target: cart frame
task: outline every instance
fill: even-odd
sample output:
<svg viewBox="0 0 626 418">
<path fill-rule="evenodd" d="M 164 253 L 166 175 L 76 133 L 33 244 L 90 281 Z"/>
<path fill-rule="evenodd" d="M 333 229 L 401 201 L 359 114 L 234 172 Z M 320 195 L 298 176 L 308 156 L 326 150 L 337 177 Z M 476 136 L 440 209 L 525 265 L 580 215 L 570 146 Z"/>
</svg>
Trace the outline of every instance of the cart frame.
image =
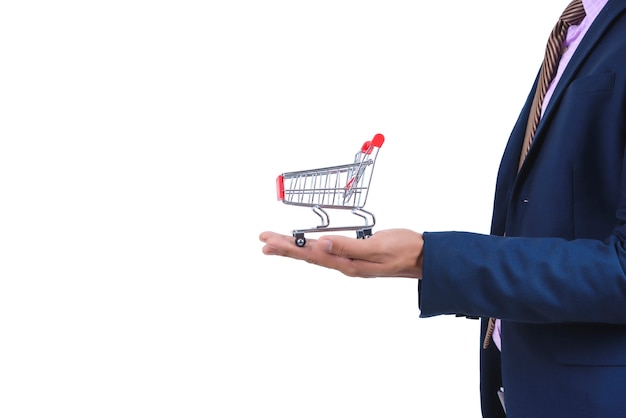
<svg viewBox="0 0 626 418">
<path fill-rule="evenodd" d="M 372 229 L 375 224 L 375 218 L 372 213 L 363 209 L 366 202 L 374 168 L 378 153 L 385 139 L 383 135 L 379 133 L 374 136 L 372 140 L 366 141 L 355 155 L 353 163 L 314 169 L 281 173 L 276 179 L 277 199 L 288 205 L 310 207 L 320 218 L 321 224 L 311 228 L 295 229 L 292 232 L 296 245 L 302 248 L 306 243 L 305 233 L 355 230 L 358 239 L 369 238 L 372 234 Z M 358 225 L 330 226 L 329 209 L 349 210 L 355 215 L 363 219 L 364 224 Z"/>
</svg>

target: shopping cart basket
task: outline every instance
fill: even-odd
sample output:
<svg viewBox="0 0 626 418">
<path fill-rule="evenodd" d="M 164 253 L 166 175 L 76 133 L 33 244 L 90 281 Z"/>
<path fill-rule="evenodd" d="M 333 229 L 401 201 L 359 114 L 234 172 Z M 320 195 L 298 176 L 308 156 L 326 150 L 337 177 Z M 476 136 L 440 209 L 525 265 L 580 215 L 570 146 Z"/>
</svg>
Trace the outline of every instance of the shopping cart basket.
<svg viewBox="0 0 626 418">
<path fill-rule="evenodd" d="M 306 242 L 305 233 L 315 232 L 355 230 L 358 238 L 369 238 L 372 234 L 372 228 L 375 224 L 374 214 L 363 209 L 367 196 L 377 155 L 384 141 L 384 135 L 376 134 L 371 141 L 366 141 L 356 154 L 353 163 L 317 169 L 283 173 L 276 178 L 278 199 L 286 204 L 291 205 L 310 207 L 320 218 L 322 223 L 316 227 L 305 229 L 297 229 L 292 231 L 296 244 L 300 247 L 304 246 Z M 363 219 L 364 225 L 357 225 L 330 227 L 330 220 L 327 209 L 348 209 Z"/>
</svg>

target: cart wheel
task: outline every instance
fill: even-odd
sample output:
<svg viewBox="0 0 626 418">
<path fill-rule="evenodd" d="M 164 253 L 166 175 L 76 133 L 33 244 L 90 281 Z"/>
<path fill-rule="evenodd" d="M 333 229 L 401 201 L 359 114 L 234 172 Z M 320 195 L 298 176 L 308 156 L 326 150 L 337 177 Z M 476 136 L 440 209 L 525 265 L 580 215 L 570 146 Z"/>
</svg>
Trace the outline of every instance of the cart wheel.
<svg viewBox="0 0 626 418">
<path fill-rule="evenodd" d="M 298 247 L 302 247 L 306 244 L 306 240 L 303 233 L 296 233 L 298 234 L 294 234 L 295 240 L 295 242 Z"/>
<path fill-rule="evenodd" d="M 360 239 L 364 239 L 369 238 L 372 236 L 372 232 L 371 228 L 367 228 L 369 229 L 358 230 L 357 233 L 357 238 Z"/>
</svg>

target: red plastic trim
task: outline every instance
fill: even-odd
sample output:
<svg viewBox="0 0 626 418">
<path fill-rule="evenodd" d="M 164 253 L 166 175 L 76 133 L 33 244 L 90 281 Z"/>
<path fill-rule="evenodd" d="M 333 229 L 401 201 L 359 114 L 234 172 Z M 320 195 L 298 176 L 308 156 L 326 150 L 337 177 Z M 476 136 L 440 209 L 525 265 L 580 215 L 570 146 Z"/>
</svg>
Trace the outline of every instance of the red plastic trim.
<svg viewBox="0 0 626 418">
<path fill-rule="evenodd" d="M 372 142 L 372 145 L 377 147 L 380 148 L 384 142 L 385 139 L 383 135 L 379 133 L 375 135 L 371 142 Z"/>
<path fill-rule="evenodd" d="M 277 200 L 283 201 L 284 199 L 284 178 L 282 174 L 276 178 L 277 196 Z"/>
<path fill-rule="evenodd" d="M 384 142 L 384 136 L 380 133 L 375 135 L 371 141 L 366 141 L 361 148 L 361 152 L 365 154 L 371 154 L 373 150 L 373 147 L 377 147 L 380 148 Z"/>
</svg>

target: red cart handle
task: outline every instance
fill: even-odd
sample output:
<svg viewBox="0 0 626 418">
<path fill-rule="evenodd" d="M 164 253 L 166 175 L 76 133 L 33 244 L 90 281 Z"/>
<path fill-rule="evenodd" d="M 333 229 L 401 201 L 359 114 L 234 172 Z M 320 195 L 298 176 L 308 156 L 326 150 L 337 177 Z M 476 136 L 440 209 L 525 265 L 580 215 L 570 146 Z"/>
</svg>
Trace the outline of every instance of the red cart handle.
<svg viewBox="0 0 626 418">
<path fill-rule="evenodd" d="M 383 135 L 379 133 L 375 135 L 371 141 L 366 141 L 363 145 L 360 152 L 364 153 L 371 154 L 373 147 L 377 147 L 380 148 L 384 142 L 384 135 Z"/>
</svg>

